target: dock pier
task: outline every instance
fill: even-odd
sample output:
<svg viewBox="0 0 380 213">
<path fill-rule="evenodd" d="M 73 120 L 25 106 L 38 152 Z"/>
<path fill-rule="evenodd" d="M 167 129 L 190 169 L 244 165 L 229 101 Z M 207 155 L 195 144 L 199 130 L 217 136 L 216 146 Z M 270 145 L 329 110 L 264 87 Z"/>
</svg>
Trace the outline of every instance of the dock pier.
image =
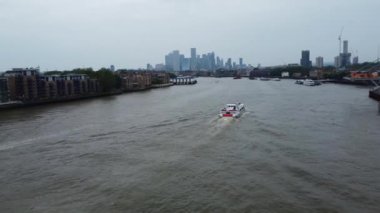
<svg viewBox="0 0 380 213">
<path fill-rule="evenodd" d="M 197 83 L 197 80 L 190 76 L 186 76 L 188 77 L 179 77 L 170 79 L 170 82 L 174 84 L 175 85 L 192 85 Z"/>
</svg>

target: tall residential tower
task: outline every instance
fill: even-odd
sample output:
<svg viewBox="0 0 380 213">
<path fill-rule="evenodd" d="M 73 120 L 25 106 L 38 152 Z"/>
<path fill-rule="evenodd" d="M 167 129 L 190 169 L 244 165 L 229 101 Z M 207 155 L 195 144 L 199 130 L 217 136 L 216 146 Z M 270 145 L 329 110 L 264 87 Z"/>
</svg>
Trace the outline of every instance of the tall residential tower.
<svg viewBox="0 0 380 213">
<path fill-rule="evenodd" d="M 345 68 L 351 65 L 351 53 L 348 52 L 348 42 L 349 41 L 345 40 L 343 42 L 343 53 L 340 54 L 340 66 L 341 68 Z"/>
<path fill-rule="evenodd" d="M 316 58 L 316 65 L 315 66 L 319 68 L 323 68 L 324 66 L 324 64 L 323 57 L 320 56 Z"/>
<path fill-rule="evenodd" d="M 190 70 L 197 70 L 197 61 L 196 48 L 191 48 L 191 52 L 190 65 Z"/>
<path fill-rule="evenodd" d="M 308 50 L 303 50 L 302 52 L 302 56 L 300 61 L 300 65 L 304 67 L 310 67 L 312 66 L 312 62 L 310 60 L 310 51 Z"/>
</svg>

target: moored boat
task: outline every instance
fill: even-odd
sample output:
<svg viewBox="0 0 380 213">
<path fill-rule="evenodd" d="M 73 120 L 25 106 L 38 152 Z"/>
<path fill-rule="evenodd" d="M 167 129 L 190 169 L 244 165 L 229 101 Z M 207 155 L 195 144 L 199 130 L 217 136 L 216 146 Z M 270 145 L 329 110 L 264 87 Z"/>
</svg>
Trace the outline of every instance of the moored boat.
<svg viewBox="0 0 380 213">
<path fill-rule="evenodd" d="M 313 86 L 317 85 L 314 80 L 310 79 L 306 79 L 305 81 L 304 79 L 303 85 L 308 86 Z"/>
</svg>

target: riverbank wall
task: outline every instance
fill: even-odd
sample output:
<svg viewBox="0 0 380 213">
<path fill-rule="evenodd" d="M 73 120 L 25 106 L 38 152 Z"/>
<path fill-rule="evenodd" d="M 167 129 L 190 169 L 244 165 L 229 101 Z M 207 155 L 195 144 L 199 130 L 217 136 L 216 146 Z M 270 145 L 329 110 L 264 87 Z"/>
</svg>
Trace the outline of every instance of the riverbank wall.
<svg viewBox="0 0 380 213">
<path fill-rule="evenodd" d="M 145 91 L 153 89 L 164 88 L 168 87 L 173 86 L 173 83 L 170 83 L 166 84 L 154 84 L 149 87 L 136 89 L 132 90 L 119 90 L 111 92 L 96 94 L 87 95 L 83 95 L 64 97 L 57 98 L 44 100 L 26 101 L 16 101 L 5 103 L 0 104 L 0 110 L 6 110 L 10 109 L 27 107 L 41 105 L 58 103 L 65 102 L 77 101 L 78 100 L 93 99 L 102 97 L 118 95 L 128 93 Z"/>
<path fill-rule="evenodd" d="M 172 83 L 169 83 L 165 84 L 157 84 L 151 85 L 151 89 L 164 88 L 169 87 L 175 85 Z"/>
<path fill-rule="evenodd" d="M 64 102 L 68 102 L 80 100 L 91 99 L 102 97 L 118 95 L 123 93 L 123 92 L 119 90 L 120 91 L 116 91 L 110 92 L 97 94 L 85 95 L 76 96 L 64 97 L 57 98 L 45 100 L 25 101 L 19 101 L 6 103 L 0 104 L 0 110 L 5 110 L 10 109 L 27 107 L 34 106 L 49 104 L 59 103 Z"/>
</svg>

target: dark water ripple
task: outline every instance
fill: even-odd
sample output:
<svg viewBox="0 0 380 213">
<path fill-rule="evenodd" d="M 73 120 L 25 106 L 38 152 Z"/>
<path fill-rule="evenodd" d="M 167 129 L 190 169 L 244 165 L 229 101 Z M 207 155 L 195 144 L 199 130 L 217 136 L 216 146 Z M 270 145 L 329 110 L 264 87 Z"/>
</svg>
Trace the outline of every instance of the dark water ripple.
<svg viewBox="0 0 380 213">
<path fill-rule="evenodd" d="M 44 106 L 0 112 L 0 212 L 320 212 L 380 212 L 380 155 L 379 132 L 380 118 L 376 113 L 376 103 L 367 98 L 368 89 L 331 84 L 318 87 L 306 87 L 295 85 L 292 81 L 270 82 L 242 80 L 203 78 L 198 85 L 163 89 L 99 99 Z M 240 120 L 217 119 L 216 113 L 225 102 L 243 101 L 247 106 L 247 111 Z"/>
</svg>

